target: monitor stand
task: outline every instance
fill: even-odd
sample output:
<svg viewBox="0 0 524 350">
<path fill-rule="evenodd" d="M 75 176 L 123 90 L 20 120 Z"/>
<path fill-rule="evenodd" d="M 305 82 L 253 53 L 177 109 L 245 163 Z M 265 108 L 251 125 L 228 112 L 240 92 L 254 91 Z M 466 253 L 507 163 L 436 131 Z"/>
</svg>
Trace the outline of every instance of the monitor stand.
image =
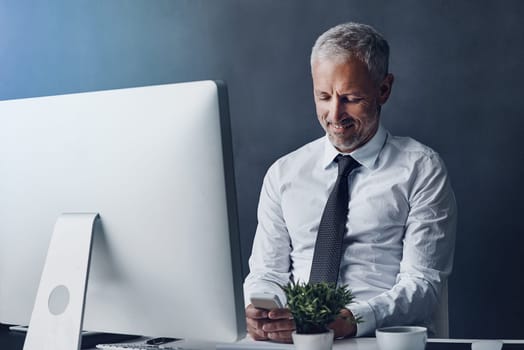
<svg viewBox="0 0 524 350">
<path fill-rule="evenodd" d="M 94 226 L 99 217 L 98 213 L 67 213 L 59 216 L 55 224 L 35 302 L 23 350 L 79 350 L 81 345 L 81 335 L 91 251 Z"/>
</svg>

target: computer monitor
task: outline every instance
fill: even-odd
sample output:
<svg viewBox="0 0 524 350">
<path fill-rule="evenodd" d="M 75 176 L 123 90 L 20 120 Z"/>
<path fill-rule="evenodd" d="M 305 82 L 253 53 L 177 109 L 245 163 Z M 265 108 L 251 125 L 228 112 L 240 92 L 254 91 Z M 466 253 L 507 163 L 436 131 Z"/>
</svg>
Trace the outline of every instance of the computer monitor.
<svg viewBox="0 0 524 350">
<path fill-rule="evenodd" d="M 240 253 L 239 249 L 230 129 L 225 86 L 218 82 L 204 81 L 0 101 L 0 323 L 28 325 L 54 224 L 60 214 L 70 212 L 99 212 L 101 229 L 94 231 L 83 329 L 93 331 L 223 341 L 233 341 L 245 333 L 241 290 Z"/>
</svg>

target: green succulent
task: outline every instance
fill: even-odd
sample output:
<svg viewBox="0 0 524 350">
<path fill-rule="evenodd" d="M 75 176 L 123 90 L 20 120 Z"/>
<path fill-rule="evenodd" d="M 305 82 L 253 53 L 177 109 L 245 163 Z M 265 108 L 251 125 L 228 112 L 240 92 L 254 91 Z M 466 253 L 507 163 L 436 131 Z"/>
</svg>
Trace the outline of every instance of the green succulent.
<svg viewBox="0 0 524 350">
<path fill-rule="evenodd" d="M 338 316 L 341 310 L 353 301 L 354 297 L 347 286 L 342 286 L 338 287 L 333 283 L 320 282 L 318 283 L 300 283 L 290 282 L 286 285 L 281 287 L 285 293 L 287 298 L 287 305 L 291 312 L 295 323 L 297 333 L 305 334 L 322 333 L 328 330 L 328 325 L 334 321 Z M 361 320 L 357 317 L 357 319 L 348 321 L 357 323 Z"/>
</svg>

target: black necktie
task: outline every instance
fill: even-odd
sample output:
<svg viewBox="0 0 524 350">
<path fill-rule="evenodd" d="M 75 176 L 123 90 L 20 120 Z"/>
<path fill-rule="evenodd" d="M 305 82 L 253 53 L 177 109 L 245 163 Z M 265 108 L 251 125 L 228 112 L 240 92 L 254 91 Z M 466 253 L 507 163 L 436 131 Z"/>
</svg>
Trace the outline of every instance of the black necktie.
<svg viewBox="0 0 524 350">
<path fill-rule="evenodd" d="M 338 163 L 338 176 L 334 188 L 330 194 L 322 215 L 317 236 L 310 276 L 310 283 L 321 282 L 321 281 L 328 282 L 337 283 L 342 251 L 342 244 L 345 233 L 348 211 L 348 203 L 349 199 L 348 190 L 348 176 L 351 171 L 361 165 L 350 156 L 346 156 L 338 155 L 336 159 Z"/>
</svg>

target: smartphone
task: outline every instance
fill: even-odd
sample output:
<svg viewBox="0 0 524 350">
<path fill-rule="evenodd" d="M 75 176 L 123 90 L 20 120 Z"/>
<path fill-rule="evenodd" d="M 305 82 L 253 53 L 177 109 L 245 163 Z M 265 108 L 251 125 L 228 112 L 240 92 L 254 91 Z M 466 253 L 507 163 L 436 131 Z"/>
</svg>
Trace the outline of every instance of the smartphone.
<svg viewBox="0 0 524 350">
<path fill-rule="evenodd" d="M 275 294 L 265 293 L 253 293 L 250 298 L 251 304 L 256 308 L 264 309 L 269 310 L 277 308 L 283 308 L 283 306 L 279 299 Z"/>
</svg>

